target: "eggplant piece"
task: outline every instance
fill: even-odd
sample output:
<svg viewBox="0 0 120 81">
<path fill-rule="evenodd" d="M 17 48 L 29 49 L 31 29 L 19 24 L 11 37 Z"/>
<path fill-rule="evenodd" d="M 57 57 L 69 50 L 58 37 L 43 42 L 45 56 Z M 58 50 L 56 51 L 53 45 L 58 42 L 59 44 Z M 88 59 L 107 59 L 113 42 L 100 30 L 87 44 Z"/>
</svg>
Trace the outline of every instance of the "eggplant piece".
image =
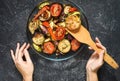
<svg viewBox="0 0 120 81">
<path fill-rule="evenodd" d="M 38 20 L 34 21 L 33 21 L 29 23 L 29 31 L 32 33 L 30 34 L 34 34 L 35 30 L 38 28 L 38 24 L 39 24 Z"/>
<path fill-rule="evenodd" d="M 47 10 L 45 11 L 39 16 L 39 20 L 42 21 L 46 21 L 50 19 L 51 18 L 51 14 L 50 11 Z"/>
<path fill-rule="evenodd" d="M 60 22 L 64 22 L 66 17 L 69 15 L 67 14 L 61 13 L 61 15 L 58 20 Z"/>
</svg>

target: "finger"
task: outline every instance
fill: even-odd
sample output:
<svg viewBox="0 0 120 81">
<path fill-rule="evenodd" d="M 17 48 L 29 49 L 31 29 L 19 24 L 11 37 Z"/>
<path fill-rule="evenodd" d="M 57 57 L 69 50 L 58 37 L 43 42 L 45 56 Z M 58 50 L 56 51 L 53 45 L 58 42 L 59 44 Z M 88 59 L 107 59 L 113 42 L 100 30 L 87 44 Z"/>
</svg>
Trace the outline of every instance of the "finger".
<svg viewBox="0 0 120 81">
<path fill-rule="evenodd" d="M 13 61 L 15 62 L 15 58 L 13 50 L 10 50 Z"/>
<path fill-rule="evenodd" d="M 102 50 L 99 55 L 100 60 L 103 60 L 104 55 L 105 51 L 103 50 Z"/>
<path fill-rule="evenodd" d="M 26 45 L 26 43 L 24 43 L 19 50 L 18 57 L 18 58 L 22 58 L 23 54 L 23 50 L 25 49 Z"/>
<path fill-rule="evenodd" d="M 25 48 L 27 50 L 30 46 L 29 42 Z"/>
<path fill-rule="evenodd" d="M 102 44 L 98 43 L 96 43 L 97 47 L 106 51 L 106 49 Z"/>
<path fill-rule="evenodd" d="M 93 50 L 92 47 L 89 46 L 88 48 L 89 50 Z"/>
<path fill-rule="evenodd" d="M 29 53 L 27 49 L 25 49 L 24 52 L 25 59 L 29 62 L 31 61 L 31 59 Z"/>
<path fill-rule="evenodd" d="M 98 37 L 95 38 L 95 39 L 97 43 L 98 43 L 102 44 Z"/>
<path fill-rule="evenodd" d="M 15 54 L 15 57 L 17 60 L 19 51 L 20 45 L 20 43 L 17 43 L 17 46 Z"/>
<path fill-rule="evenodd" d="M 21 47 L 19 51 L 21 52 L 25 49 L 26 45 L 26 43 L 24 43 Z"/>
<path fill-rule="evenodd" d="M 91 58 L 95 58 L 96 56 L 97 55 L 98 55 L 96 51 L 91 55 L 90 59 Z"/>
<path fill-rule="evenodd" d="M 103 64 L 103 60 L 105 51 L 103 50 L 102 50 L 99 55 L 99 61 L 101 64 L 102 65 Z"/>
</svg>

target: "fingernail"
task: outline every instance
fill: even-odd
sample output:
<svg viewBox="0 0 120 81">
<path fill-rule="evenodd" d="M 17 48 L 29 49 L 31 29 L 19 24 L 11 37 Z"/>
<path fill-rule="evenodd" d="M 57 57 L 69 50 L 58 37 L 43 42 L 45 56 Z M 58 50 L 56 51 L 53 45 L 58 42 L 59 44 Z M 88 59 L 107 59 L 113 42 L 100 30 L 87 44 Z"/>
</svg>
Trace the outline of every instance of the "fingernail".
<svg viewBox="0 0 120 81">
<path fill-rule="evenodd" d="M 17 45 L 21 44 L 19 43 L 18 41 Z"/>
<path fill-rule="evenodd" d="M 98 37 L 96 37 L 96 40 L 98 40 Z"/>
<path fill-rule="evenodd" d="M 11 48 L 10 50 L 11 54 L 13 50 Z"/>
<path fill-rule="evenodd" d="M 91 47 L 88 47 L 88 49 L 91 49 Z"/>
<path fill-rule="evenodd" d="M 26 41 L 24 44 L 26 45 Z"/>
<path fill-rule="evenodd" d="M 30 45 L 29 42 L 28 45 Z"/>
</svg>

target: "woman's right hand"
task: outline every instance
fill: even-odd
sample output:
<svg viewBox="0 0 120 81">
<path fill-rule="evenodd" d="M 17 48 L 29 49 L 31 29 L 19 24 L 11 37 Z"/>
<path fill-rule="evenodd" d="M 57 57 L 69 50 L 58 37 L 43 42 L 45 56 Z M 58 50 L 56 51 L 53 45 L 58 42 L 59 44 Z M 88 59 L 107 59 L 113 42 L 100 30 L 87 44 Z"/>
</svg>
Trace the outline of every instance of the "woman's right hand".
<svg viewBox="0 0 120 81">
<path fill-rule="evenodd" d="M 103 50 L 99 53 L 101 54 L 99 54 L 95 51 L 91 56 L 88 61 L 86 66 L 86 70 L 94 72 L 97 72 L 99 68 L 103 65 L 104 61 L 103 60 L 104 54 L 106 50 L 106 49 L 102 44 L 98 38 L 96 36 L 96 46 L 101 49 Z M 88 48 L 92 50 L 92 48 L 90 47 Z"/>
<path fill-rule="evenodd" d="M 103 46 L 98 38 L 96 38 L 96 46 L 101 49 L 103 50 L 101 51 L 99 55 L 96 51 L 92 54 L 87 63 L 86 68 L 87 81 L 98 81 L 98 79 L 97 72 L 102 65 L 103 65 L 104 61 L 103 60 L 104 54 L 106 50 L 107 49 Z M 90 47 L 88 48 L 92 50 L 92 48 Z"/>
</svg>

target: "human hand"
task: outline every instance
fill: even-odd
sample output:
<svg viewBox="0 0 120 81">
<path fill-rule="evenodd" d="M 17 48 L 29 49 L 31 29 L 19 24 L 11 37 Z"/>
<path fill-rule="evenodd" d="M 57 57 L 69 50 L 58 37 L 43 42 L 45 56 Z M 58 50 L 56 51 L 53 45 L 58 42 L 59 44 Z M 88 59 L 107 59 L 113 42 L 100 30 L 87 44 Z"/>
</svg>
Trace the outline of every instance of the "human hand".
<svg viewBox="0 0 120 81">
<path fill-rule="evenodd" d="M 25 43 L 20 47 L 20 45 L 21 44 L 17 43 L 17 46 L 15 54 L 13 50 L 11 50 L 11 55 L 16 67 L 23 77 L 24 81 L 32 81 L 33 71 L 34 71 L 34 67 L 29 55 L 28 49 L 30 45 Z M 23 60 L 23 55 L 25 58 L 25 60 Z"/>
<path fill-rule="evenodd" d="M 104 61 L 103 62 L 104 53 L 106 50 L 106 49 L 102 44 L 98 38 L 96 38 L 96 46 L 101 49 L 103 50 L 99 53 L 101 54 L 99 54 L 95 51 L 91 56 L 88 61 L 86 66 L 86 70 L 89 72 L 97 73 L 98 69 L 103 65 Z M 88 48 L 92 50 L 92 48 L 90 47 Z"/>
</svg>

